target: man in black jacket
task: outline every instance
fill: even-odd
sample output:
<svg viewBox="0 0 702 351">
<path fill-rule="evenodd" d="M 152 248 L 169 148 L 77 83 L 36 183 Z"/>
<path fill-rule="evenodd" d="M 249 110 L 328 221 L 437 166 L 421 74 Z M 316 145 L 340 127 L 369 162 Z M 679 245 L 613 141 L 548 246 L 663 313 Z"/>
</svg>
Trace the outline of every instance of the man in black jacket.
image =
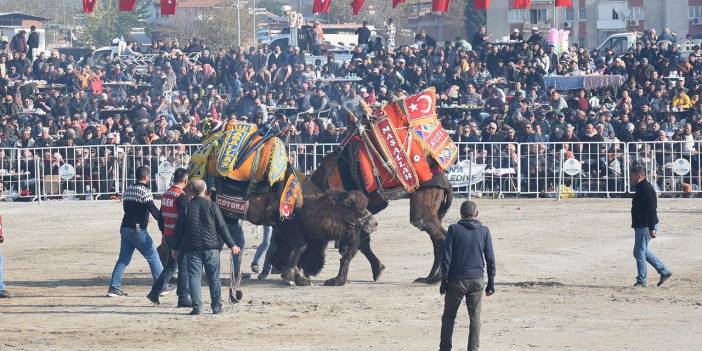
<svg viewBox="0 0 702 351">
<path fill-rule="evenodd" d="M 184 215 L 179 215 L 176 227 L 176 235 L 174 245 L 176 251 L 173 255 L 185 255 L 185 264 L 187 268 L 187 275 L 189 279 L 190 293 L 193 308 L 190 315 L 200 315 L 202 306 L 200 282 L 202 277 L 203 265 L 207 276 L 210 293 L 212 310 L 213 314 L 222 313 L 220 272 L 220 251 L 225 243 L 234 255 L 240 253 L 240 248 L 235 245 L 219 208 L 215 203 L 209 200 L 205 194 L 206 186 L 205 182 L 201 180 L 193 180 L 191 184 L 194 197 L 187 205 Z"/>
<path fill-rule="evenodd" d="M 460 207 L 461 219 L 458 223 L 449 227 L 443 249 L 441 260 L 441 267 L 444 279 L 440 289 L 441 295 L 446 294 L 444 311 L 442 321 L 440 351 L 452 350 L 452 337 L 456 313 L 465 296 L 470 320 L 468 346 L 467 351 L 477 351 L 479 347 L 480 319 L 481 301 L 483 287 L 487 296 L 494 294 L 495 259 L 490 231 L 477 220 L 478 214 L 476 203 L 466 200 Z M 486 287 L 483 280 L 485 263 L 487 263 L 488 282 Z"/>
<path fill-rule="evenodd" d="M 635 235 L 635 241 L 633 253 L 636 260 L 637 269 L 638 273 L 634 287 L 646 287 L 647 281 L 647 263 L 651 264 L 656 270 L 661 275 L 657 286 L 661 286 L 672 274 L 666 267 L 662 261 L 655 256 L 653 252 L 648 249 L 648 245 L 650 240 L 656 237 L 656 231 L 659 221 L 657 215 L 657 199 L 655 190 L 646 178 L 646 169 L 642 166 L 634 166 L 631 171 L 631 184 L 637 189 L 632 199 L 631 217 Z"/>
</svg>

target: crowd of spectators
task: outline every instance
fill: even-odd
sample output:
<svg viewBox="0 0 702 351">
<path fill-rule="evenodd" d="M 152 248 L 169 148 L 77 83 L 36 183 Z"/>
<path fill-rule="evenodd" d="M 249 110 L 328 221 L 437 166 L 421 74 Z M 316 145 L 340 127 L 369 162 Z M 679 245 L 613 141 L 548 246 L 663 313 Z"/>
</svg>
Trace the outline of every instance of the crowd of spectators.
<svg viewBox="0 0 702 351">
<path fill-rule="evenodd" d="M 695 141 L 702 139 L 702 102 L 700 98 L 702 70 L 702 50 L 696 46 L 691 53 L 680 53 L 674 34 L 667 29 L 659 37 L 652 28 L 622 57 L 609 50 L 601 52 L 572 45 L 559 54 L 535 27 L 531 34 L 513 33 L 508 43 L 496 43 L 483 27 L 471 40 L 459 39 L 439 43 L 422 30 L 411 45 L 395 45 L 394 26 L 389 22 L 391 30 L 376 38 L 367 38 L 367 30 L 358 31 L 361 43 L 346 60 L 339 60 L 332 52 L 311 58 L 312 50 L 289 47 L 211 48 L 196 38 L 183 47 L 176 41 L 158 41 L 146 48 L 130 42 L 125 50 L 126 55 L 158 54 L 145 68 L 125 64 L 123 57 L 116 56 L 109 62 L 101 63 L 91 54 L 81 57 L 41 52 L 32 60 L 26 46 L 3 43 L 0 52 L 0 117 L 0 148 L 23 148 L 59 146 L 198 144 L 212 120 L 244 120 L 277 130 L 290 126 L 290 143 L 338 143 L 345 134 L 348 122 L 338 107 L 358 108 L 361 101 L 376 105 L 435 86 L 441 120 L 456 142 L 513 142 L 517 143 L 618 141 L 622 142 L 684 140 L 686 151 L 696 154 Z M 544 76 L 625 75 L 625 86 L 591 90 L 559 91 L 544 88 Z M 315 33 L 323 33 L 323 25 L 314 23 Z M 616 157 L 619 150 L 609 149 Z"/>
</svg>

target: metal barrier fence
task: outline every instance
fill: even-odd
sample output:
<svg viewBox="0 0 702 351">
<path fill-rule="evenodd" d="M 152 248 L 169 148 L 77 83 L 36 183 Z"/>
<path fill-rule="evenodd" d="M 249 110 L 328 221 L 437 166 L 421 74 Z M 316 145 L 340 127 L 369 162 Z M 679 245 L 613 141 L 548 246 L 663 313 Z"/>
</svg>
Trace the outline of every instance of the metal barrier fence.
<svg viewBox="0 0 702 351">
<path fill-rule="evenodd" d="M 629 167 L 639 164 L 646 168 L 650 178 L 662 193 L 687 192 L 702 192 L 702 163 L 700 159 L 701 141 L 672 141 L 668 142 L 635 142 L 627 144 L 616 142 L 582 143 L 457 143 L 459 149 L 458 162 L 446 172 L 456 192 L 498 197 L 510 194 L 555 197 L 565 194 L 569 196 L 601 194 L 605 195 L 626 193 L 631 191 L 628 179 Z M 122 193 L 127 185 L 135 182 L 135 168 L 144 165 L 149 166 L 152 172 L 151 190 L 156 194 L 161 193 L 168 187 L 175 169 L 188 166 L 191 155 L 199 145 L 194 144 L 160 145 L 109 145 L 33 148 L 0 148 L 0 200 L 82 199 L 103 198 Z M 308 174 L 314 171 L 326 154 L 334 150 L 337 144 L 290 144 L 288 148 L 289 158 L 292 165 Z"/>
<path fill-rule="evenodd" d="M 628 153 L 632 163 L 641 165 L 646 168 L 648 177 L 660 193 L 672 193 L 684 191 L 685 184 L 689 186 L 688 191 L 694 193 L 702 191 L 702 178 L 700 154 L 701 141 L 656 141 L 654 142 L 633 142 L 628 144 Z"/>
</svg>

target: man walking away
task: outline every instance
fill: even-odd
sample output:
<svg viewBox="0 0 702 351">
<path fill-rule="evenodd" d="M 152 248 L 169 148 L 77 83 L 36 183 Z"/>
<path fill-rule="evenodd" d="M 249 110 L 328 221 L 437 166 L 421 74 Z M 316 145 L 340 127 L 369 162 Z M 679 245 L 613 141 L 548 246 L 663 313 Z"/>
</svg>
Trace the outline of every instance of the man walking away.
<svg viewBox="0 0 702 351">
<path fill-rule="evenodd" d="M 193 309 L 189 315 L 200 315 L 202 306 L 201 293 L 201 282 L 203 267 L 207 276 L 210 293 L 212 310 L 213 314 L 222 313 L 220 271 L 220 252 L 224 242 L 231 250 L 232 254 L 238 254 L 240 250 L 231 237 L 219 208 L 215 203 L 209 200 L 205 194 L 206 184 L 201 180 L 194 180 L 191 185 L 194 196 L 187 206 L 184 214 L 179 216 L 176 226 L 176 234 L 174 246 L 177 250 L 176 255 L 184 255 Z"/>
<path fill-rule="evenodd" d="M 481 298 L 484 287 L 487 296 L 494 294 L 495 259 L 490 231 L 478 221 L 478 213 L 476 204 L 471 201 L 465 201 L 461 206 L 460 211 L 462 219 L 456 224 L 450 226 L 444 244 L 441 262 L 441 267 L 444 278 L 440 289 L 441 295 L 445 294 L 445 305 L 442 320 L 440 351 L 452 350 L 452 337 L 457 310 L 465 296 L 470 322 L 468 344 L 467 351 L 477 351 L 479 346 Z M 485 262 L 487 265 L 488 282 L 485 288 L 483 279 Z"/>
<path fill-rule="evenodd" d="M 632 215 L 632 228 L 634 228 L 635 240 L 633 254 L 635 258 L 638 272 L 634 287 L 646 287 L 647 283 L 647 263 L 651 264 L 656 270 L 661 275 L 657 286 L 660 286 L 672 276 L 672 272 L 668 270 L 662 261 L 655 256 L 653 252 L 648 249 L 649 241 L 656 237 L 656 232 L 659 221 L 657 215 L 657 201 L 656 192 L 646 178 L 646 169 L 642 166 L 635 166 L 631 171 L 631 183 L 636 189 L 632 202 L 631 217 Z"/>
<path fill-rule="evenodd" d="M 151 302 L 157 305 L 160 304 L 159 297 L 162 293 L 170 290 L 168 284 L 176 271 L 178 271 L 177 293 L 178 297 L 178 307 L 192 307 L 189 295 L 189 288 L 186 270 L 184 263 L 183 256 L 176 256 L 174 247 L 175 233 L 175 229 L 178 217 L 183 213 L 188 203 L 188 197 L 185 193 L 184 190 L 188 182 L 188 171 L 182 167 L 174 171 L 173 184 L 163 195 L 161 201 L 161 210 L 160 210 L 162 221 L 159 223 L 162 231 L 166 246 L 170 249 L 170 254 L 166 261 L 166 265 L 162 273 L 153 285 L 151 290 L 147 297 Z"/>
<path fill-rule="evenodd" d="M 135 249 L 139 251 L 149 264 L 154 281 L 161 275 L 163 269 L 154 243 L 147 230 L 150 215 L 160 222 L 160 213 L 154 202 L 149 186 L 150 180 L 150 169 L 144 165 L 136 169 L 137 182 L 126 189 L 123 198 L 123 204 L 124 214 L 120 229 L 121 240 L 119 256 L 113 271 L 110 285 L 107 296 L 112 297 L 128 296 L 120 289 L 123 272 L 129 264 Z"/>
<path fill-rule="evenodd" d="M 0 251 L 0 298 L 10 298 L 14 297 L 14 295 L 8 291 L 6 289 L 5 284 L 4 286 L 3 267 L 4 260 L 3 258 L 2 251 Z M 0 243 L 4 243 L 4 238 L 1 217 L 0 220 Z"/>
</svg>

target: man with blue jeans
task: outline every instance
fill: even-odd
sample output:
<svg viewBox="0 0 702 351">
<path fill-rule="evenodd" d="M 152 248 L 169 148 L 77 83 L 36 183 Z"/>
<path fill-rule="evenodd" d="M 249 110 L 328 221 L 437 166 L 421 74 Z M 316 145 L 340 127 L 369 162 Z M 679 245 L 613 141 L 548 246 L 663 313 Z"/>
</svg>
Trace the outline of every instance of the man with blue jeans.
<svg viewBox="0 0 702 351">
<path fill-rule="evenodd" d="M 637 189 L 632 199 L 632 207 L 631 211 L 632 221 L 632 228 L 634 228 L 635 242 L 633 253 L 635 258 L 638 272 L 634 287 L 646 287 L 647 283 L 647 263 L 652 265 L 661 276 L 657 285 L 660 286 L 672 276 L 672 272 L 648 248 L 650 240 L 656 237 L 656 232 L 659 221 L 657 215 L 657 199 L 655 190 L 646 178 L 646 171 L 644 167 L 640 166 L 634 166 L 631 171 L 631 183 Z"/>
<path fill-rule="evenodd" d="M 154 281 L 159 277 L 163 269 L 154 243 L 147 230 L 150 215 L 160 222 L 160 213 L 154 202 L 149 186 L 150 180 L 150 169 L 144 165 L 136 169 L 136 183 L 127 188 L 123 196 L 123 204 L 124 214 L 120 229 L 121 240 L 119 256 L 114 268 L 110 285 L 107 296 L 112 297 L 128 296 L 125 292 L 121 290 L 121 282 L 124 271 L 129 264 L 135 249 L 139 251 L 149 264 Z"/>
<path fill-rule="evenodd" d="M 0 298 L 10 298 L 14 297 L 14 295 L 6 290 L 4 283 L 3 270 L 3 263 L 4 257 L 3 259 L 2 251 L 0 251 Z M 4 243 L 4 236 L 3 236 L 1 224 L 0 225 L 0 243 Z"/>
<path fill-rule="evenodd" d="M 264 261 L 264 272 L 266 269 L 266 263 L 270 260 L 266 259 L 268 258 L 267 252 L 270 246 L 271 240 L 272 231 L 272 227 L 264 224 L 263 229 L 263 236 L 262 240 L 260 244 L 257 248 L 251 265 L 251 270 L 255 273 L 259 273 L 259 262 L 262 256 L 266 254 Z"/>
</svg>

